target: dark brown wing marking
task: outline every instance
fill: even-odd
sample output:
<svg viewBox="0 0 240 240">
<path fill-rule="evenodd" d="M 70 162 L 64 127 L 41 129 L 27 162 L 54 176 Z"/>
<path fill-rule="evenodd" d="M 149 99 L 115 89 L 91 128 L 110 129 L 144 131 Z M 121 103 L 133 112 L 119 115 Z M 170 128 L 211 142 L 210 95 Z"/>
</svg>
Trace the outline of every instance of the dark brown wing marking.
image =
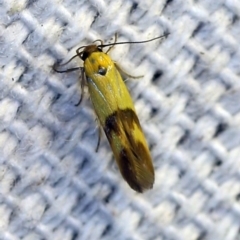
<svg viewBox="0 0 240 240">
<path fill-rule="evenodd" d="M 134 168 L 133 170 L 131 161 L 129 161 L 128 151 L 127 150 L 123 148 L 120 153 L 120 156 L 119 167 L 124 178 L 127 181 L 131 188 L 138 192 L 143 192 L 142 186 L 139 184 L 137 180 L 135 175 L 134 174 Z"/>
<path fill-rule="evenodd" d="M 135 112 L 131 109 L 127 108 L 128 109 L 120 110 L 119 111 L 119 112 L 121 116 L 124 120 L 129 123 L 129 127 L 132 128 L 134 128 L 134 124 L 135 124 L 141 129 L 142 129 L 140 125 L 139 120 Z"/>
<path fill-rule="evenodd" d="M 138 147 L 137 149 L 129 148 L 123 148 L 120 153 L 118 164 L 121 172 L 124 178 L 133 189 L 139 192 L 142 192 L 147 189 L 151 189 L 153 185 L 154 181 L 154 171 L 151 160 L 146 152 L 146 148 L 139 142 L 138 143 Z M 137 155 L 136 153 L 137 150 Z"/>
<path fill-rule="evenodd" d="M 121 126 L 122 124 L 118 121 L 120 120 L 123 122 L 121 123 L 126 122 L 128 124 L 129 130 L 134 128 L 134 122 L 141 130 L 141 127 L 138 118 L 135 113 L 132 109 L 123 109 L 125 110 L 118 109 L 120 110 L 116 111 L 112 114 L 106 118 L 105 123 L 104 130 L 106 134 L 108 139 L 110 140 L 113 132 L 117 135 L 119 136 L 121 133 Z M 127 130 L 125 134 L 129 134 Z"/>
<path fill-rule="evenodd" d="M 109 141 L 111 140 L 112 136 L 112 134 L 113 132 L 119 136 L 121 134 L 121 130 L 119 125 L 117 116 L 117 112 L 114 112 L 114 113 L 107 117 L 105 121 L 105 123 L 104 130 L 107 137 Z"/>
<path fill-rule="evenodd" d="M 143 192 L 143 190 L 152 188 L 154 180 L 154 171 L 150 154 L 146 144 L 141 142 L 141 139 L 136 139 L 134 135 L 135 130 L 142 131 L 139 121 L 135 113 L 132 109 L 126 109 L 122 110 L 120 109 L 112 114 L 106 118 L 104 130 L 112 148 L 120 170 L 124 179 L 129 183 L 130 187 L 139 192 Z M 116 147 L 117 144 L 118 150 Z"/>
</svg>

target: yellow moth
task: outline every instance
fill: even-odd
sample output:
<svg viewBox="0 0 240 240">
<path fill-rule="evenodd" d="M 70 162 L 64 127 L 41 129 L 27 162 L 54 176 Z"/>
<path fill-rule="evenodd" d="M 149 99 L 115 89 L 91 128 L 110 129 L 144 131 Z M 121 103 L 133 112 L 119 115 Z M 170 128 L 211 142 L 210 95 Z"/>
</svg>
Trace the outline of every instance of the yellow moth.
<svg viewBox="0 0 240 240">
<path fill-rule="evenodd" d="M 81 100 L 83 95 L 83 87 L 87 85 L 92 103 L 96 114 L 109 142 L 118 166 L 123 177 L 127 182 L 131 188 L 138 192 L 142 192 L 153 187 L 154 181 L 154 170 L 150 152 L 135 110 L 132 99 L 119 71 L 119 68 L 107 53 L 114 45 L 123 44 L 142 43 L 151 41 L 168 36 L 166 33 L 165 35 L 148 40 L 139 42 L 116 42 L 109 44 L 104 44 L 100 39 L 100 44 L 93 44 L 81 47 L 76 50 L 76 55 L 68 61 L 68 62 L 77 56 L 83 60 L 84 64 L 82 68 L 82 80 L 81 78 L 82 93 Z M 110 47 L 106 53 L 103 52 L 103 48 Z M 75 70 L 80 68 L 66 70 L 69 71 Z M 55 69 L 58 72 L 65 72 L 63 71 L 59 71 Z"/>
</svg>

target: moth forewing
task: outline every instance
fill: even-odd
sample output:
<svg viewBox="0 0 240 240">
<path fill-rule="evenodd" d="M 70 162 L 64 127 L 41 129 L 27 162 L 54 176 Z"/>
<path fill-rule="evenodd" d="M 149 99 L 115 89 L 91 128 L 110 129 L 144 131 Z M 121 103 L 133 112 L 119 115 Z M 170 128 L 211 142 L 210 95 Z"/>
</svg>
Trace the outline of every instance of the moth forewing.
<svg viewBox="0 0 240 240">
<path fill-rule="evenodd" d="M 94 51 L 85 59 L 84 64 L 85 72 L 91 100 L 96 113 L 104 130 L 118 164 L 121 173 L 123 177 L 133 189 L 139 192 L 152 188 L 154 181 L 154 170 L 149 150 L 137 116 L 135 110 L 131 97 L 121 76 L 114 63 L 108 55 L 102 52 Z"/>
</svg>

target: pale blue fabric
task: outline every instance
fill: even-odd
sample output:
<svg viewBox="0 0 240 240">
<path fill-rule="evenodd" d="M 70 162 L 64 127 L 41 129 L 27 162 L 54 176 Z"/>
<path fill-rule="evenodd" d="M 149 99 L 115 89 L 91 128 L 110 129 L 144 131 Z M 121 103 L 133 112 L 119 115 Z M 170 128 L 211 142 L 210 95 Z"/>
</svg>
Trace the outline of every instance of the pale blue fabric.
<svg viewBox="0 0 240 240">
<path fill-rule="evenodd" d="M 58 1 L 44 0 L 28 1 L 0 0 L 0 239 L 9 240 L 77 240 L 113 239 L 119 240 L 240 240 L 240 61 L 240 1 L 216 1 L 209 0 L 191 1 L 144 1 L 70 0 Z M 134 41 L 147 40 L 169 31 L 167 39 L 139 45 L 116 45 L 110 54 L 115 61 L 132 76 L 145 75 L 142 79 L 127 81 L 141 123 L 151 150 L 155 168 L 156 180 L 153 189 L 142 194 L 135 193 L 123 180 L 117 168 L 107 141 L 103 133 L 99 151 L 95 152 L 98 137 L 97 124 L 91 104 L 87 95 L 80 106 L 74 106 L 80 100 L 80 71 L 61 74 L 52 71 L 52 65 L 59 60 L 66 61 L 74 55 L 77 48 L 98 39 L 108 42 L 112 40 L 116 31 L 119 36 L 118 41 Z M 77 59 L 65 67 L 75 67 L 82 63 Z"/>
</svg>

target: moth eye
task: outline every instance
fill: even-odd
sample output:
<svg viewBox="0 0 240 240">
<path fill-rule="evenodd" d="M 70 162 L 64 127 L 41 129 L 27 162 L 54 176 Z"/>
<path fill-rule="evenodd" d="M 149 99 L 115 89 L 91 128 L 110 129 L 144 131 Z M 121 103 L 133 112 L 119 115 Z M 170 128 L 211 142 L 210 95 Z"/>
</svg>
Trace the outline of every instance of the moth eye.
<svg viewBox="0 0 240 240">
<path fill-rule="evenodd" d="M 103 67 L 99 66 L 98 73 L 103 76 L 106 75 L 107 69 Z"/>
<path fill-rule="evenodd" d="M 89 55 L 88 53 L 84 51 L 85 52 L 81 52 L 80 55 L 80 57 L 84 62 L 86 59 Z"/>
</svg>

